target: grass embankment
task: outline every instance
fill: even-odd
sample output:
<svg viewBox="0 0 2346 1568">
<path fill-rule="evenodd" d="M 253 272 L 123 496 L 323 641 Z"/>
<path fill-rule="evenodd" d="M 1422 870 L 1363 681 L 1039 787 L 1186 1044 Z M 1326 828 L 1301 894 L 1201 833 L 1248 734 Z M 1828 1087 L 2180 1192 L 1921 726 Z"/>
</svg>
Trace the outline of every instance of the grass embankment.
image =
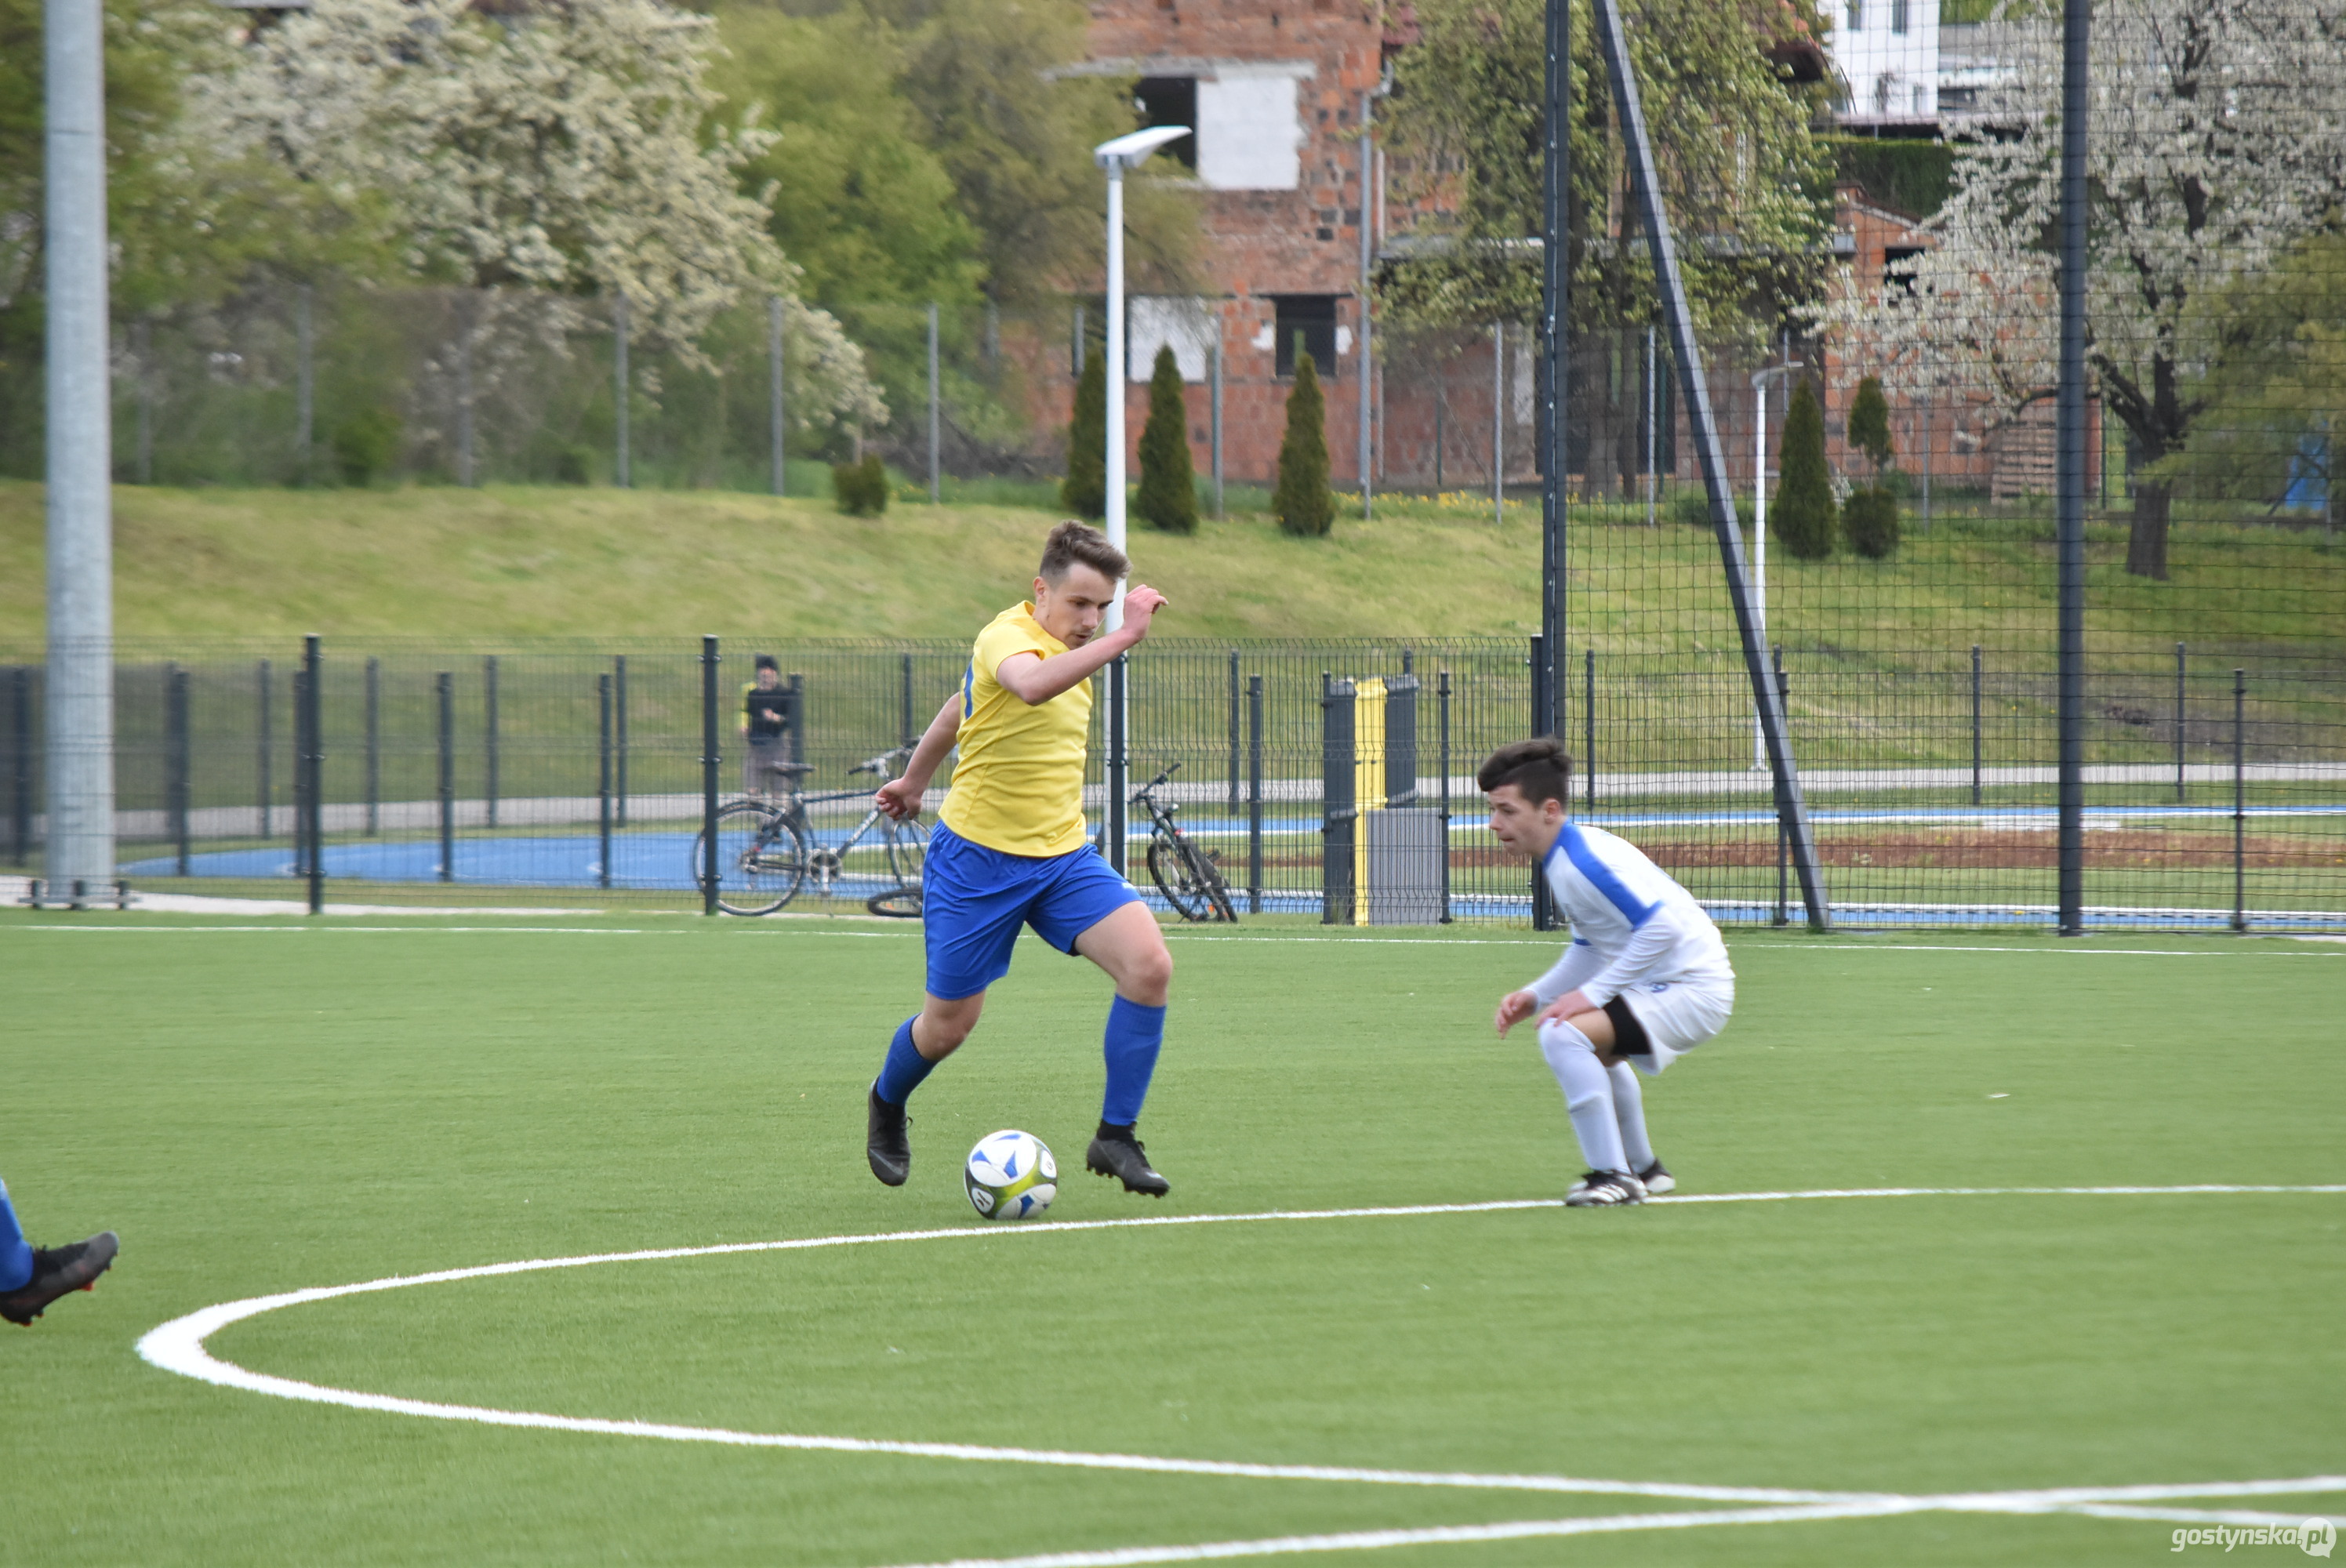
<svg viewBox="0 0 2346 1568">
<path fill-rule="evenodd" d="M 117 628 L 123 636 L 683 635 L 715 629 L 784 636 L 964 636 L 1024 583 L 1050 511 L 1012 504 L 898 504 L 882 519 L 848 519 L 820 500 L 737 494 L 510 487 L 376 491 L 187 490 L 123 487 L 116 493 Z M 1289 539 L 1260 511 L 1243 511 L 1186 537 L 1136 532 L 1138 572 L 1173 597 L 1167 635 L 1219 637 L 1528 633 L 1537 628 L 1537 505 L 1511 500 L 1494 524 L 1487 498 L 1460 494 L 1437 500 L 1382 498 L 1373 521 L 1345 515 L 1326 540 Z M 1796 659 L 1805 652 L 1881 668 L 1947 668 L 1974 643 L 2051 661 L 2055 601 L 2050 525 L 2042 520 L 1942 518 L 1930 535 L 1912 530 L 1893 560 L 1770 561 L 1770 635 Z M 2346 554 L 2309 531 L 2178 524 L 2169 583 L 2125 575 L 2123 522 L 2096 524 L 2090 542 L 2089 628 L 2097 657 L 2160 651 L 2178 640 L 2241 649 L 2337 643 L 2346 618 Z M 1669 523 L 1646 529 L 1641 507 L 1576 507 L 1570 553 L 1572 639 L 1608 656 L 1722 651 L 1733 646 L 1715 548 L 1706 532 Z M 42 616 L 40 487 L 0 481 L 0 640 L 37 640 Z"/>
</svg>

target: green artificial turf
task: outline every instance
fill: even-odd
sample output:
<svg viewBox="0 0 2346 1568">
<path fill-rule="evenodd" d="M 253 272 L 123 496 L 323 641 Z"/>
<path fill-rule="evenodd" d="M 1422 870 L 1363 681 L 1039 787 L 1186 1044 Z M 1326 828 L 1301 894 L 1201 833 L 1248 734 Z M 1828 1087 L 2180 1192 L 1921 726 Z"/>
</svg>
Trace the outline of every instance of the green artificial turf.
<svg viewBox="0 0 2346 1568">
<path fill-rule="evenodd" d="M 2336 1305 L 2346 1278 L 2346 1195 L 1901 1197 L 1280 1221 L 1075 1232 L 986 1230 L 960 1195 L 958 1155 L 994 1127 L 1025 1126 L 1076 1167 L 1097 1106 L 1099 977 L 1029 941 L 973 1042 L 916 1098 L 913 1183 L 883 1190 L 862 1163 L 862 1090 L 921 982 L 917 933 L 843 922 L 706 922 L 682 916 L 280 922 L 0 915 L 4 1174 L 36 1239 L 117 1227 L 125 1249 L 114 1274 L 26 1331 L 2 1328 L 1 1563 L 607 1563 L 882 1564 L 1375 1529 L 1703 1509 L 1678 1500 L 1117 1472 L 520 1431 L 285 1401 L 176 1378 L 136 1359 L 141 1333 L 200 1306 L 283 1290 L 530 1257 L 911 1229 L 982 1230 L 974 1237 L 606 1265 L 379 1292 L 277 1311 L 219 1332 L 213 1353 L 264 1373 L 451 1403 L 733 1429 L 1248 1461 L 1908 1492 L 2283 1478 L 2346 1470 Z M 2341 1183 L 2346 1078 L 2336 1052 L 2346 948 L 2275 939 L 1750 936 L 1733 941 L 1741 993 L 1731 1030 L 1647 1088 L 1657 1144 L 1690 1194 L 1857 1187 Z M 1491 1003 L 1546 962 L 1547 942 L 1523 932 L 1336 936 L 1179 934 L 1173 1030 L 1143 1131 L 1177 1192 L 1155 1206 L 1071 1174 L 1052 1220 L 1553 1198 L 1578 1168 L 1559 1097 L 1530 1040 L 1491 1037 Z M 2118 1563 L 2168 1553 L 2169 1522 L 1937 1513 L 1336 1553 L 1333 1563 Z M 2346 1503 L 2334 1496 L 2193 1502 L 2300 1513 Z"/>
</svg>

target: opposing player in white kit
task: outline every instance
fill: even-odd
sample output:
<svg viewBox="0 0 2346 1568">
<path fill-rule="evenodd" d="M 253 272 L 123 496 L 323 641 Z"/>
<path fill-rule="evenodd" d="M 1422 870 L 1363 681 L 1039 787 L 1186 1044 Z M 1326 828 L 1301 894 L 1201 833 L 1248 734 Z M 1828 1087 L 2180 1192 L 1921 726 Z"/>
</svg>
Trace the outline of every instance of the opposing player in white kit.
<svg viewBox="0 0 2346 1568">
<path fill-rule="evenodd" d="M 1567 820 L 1571 759 L 1559 740 L 1545 737 L 1502 747 L 1483 764 L 1477 779 L 1488 800 L 1491 828 L 1504 845 L 1539 865 L 1574 937 L 1558 962 L 1531 985 L 1502 998 L 1494 1021 L 1499 1034 L 1536 1015 L 1539 1046 L 1561 1087 L 1588 1171 L 1566 1196 L 1569 1207 L 1628 1206 L 1673 1190 L 1677 1183 L 1655 1155 L 1647 1133 L 1637 1069 L 1653 1075 L 1724 1028 L 1733 1006 L 1735 979 L 1718 930 L 1690 894 L 1634 846 L 1613 834 Z"/>
</svg>

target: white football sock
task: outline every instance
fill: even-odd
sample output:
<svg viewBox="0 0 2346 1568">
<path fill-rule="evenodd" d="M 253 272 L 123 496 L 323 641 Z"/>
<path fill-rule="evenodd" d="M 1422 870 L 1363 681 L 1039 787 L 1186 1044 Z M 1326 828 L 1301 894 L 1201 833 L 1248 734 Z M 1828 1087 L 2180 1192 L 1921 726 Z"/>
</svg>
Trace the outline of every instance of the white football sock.
<svg viewBox="0 0 2346 1568">
<path fill-rule="evenodd" d="M 1564 1093 L 1576 1135 L 1589 1169 L 1601 1172 L 1627 1171 L 1620 1130 L 1616 1115 L 1611 1080 L 1586 1035 L 1566 1022 L 1556 1021 L 1542 1025 L 1538 1037 L 1542 1052 Z"/>
<path fill-rule="evenodd" d="M 1626 1159 L 1632 1172 L 1643 1172 L 1657 1163 L 1646 1126 L 1642 1105 L 1642 1091 L 1636 1070 L 1625 1062 L 1617 1062 L 1608 1069 L 1616 1116 Z"/>
</svg>

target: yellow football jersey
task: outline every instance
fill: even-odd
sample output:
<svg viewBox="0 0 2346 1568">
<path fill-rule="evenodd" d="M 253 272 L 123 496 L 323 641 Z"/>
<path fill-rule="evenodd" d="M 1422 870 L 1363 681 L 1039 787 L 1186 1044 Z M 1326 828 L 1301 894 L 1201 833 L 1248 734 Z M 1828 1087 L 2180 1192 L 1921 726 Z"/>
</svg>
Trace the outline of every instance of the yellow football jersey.
<svg viewBox="0 0 2346 1568">
<path fill-rule="evenodd" d="M 1069 852 L 1086 842 L 1082 795 L 1093 695 L 1088 680 L 1042 704 L 1031 706 L 998 683 L 995 674 L 1005 658 L 1029 650 L 1046 658 L 1068 650 L 1036 623 L 1029 602 L 999 614 L 976 637 L 964 676 L 957 760 L 939 817 L 955 834 L 993 850 L 1023 856 L 1051 856 Z"/>
</svg>

